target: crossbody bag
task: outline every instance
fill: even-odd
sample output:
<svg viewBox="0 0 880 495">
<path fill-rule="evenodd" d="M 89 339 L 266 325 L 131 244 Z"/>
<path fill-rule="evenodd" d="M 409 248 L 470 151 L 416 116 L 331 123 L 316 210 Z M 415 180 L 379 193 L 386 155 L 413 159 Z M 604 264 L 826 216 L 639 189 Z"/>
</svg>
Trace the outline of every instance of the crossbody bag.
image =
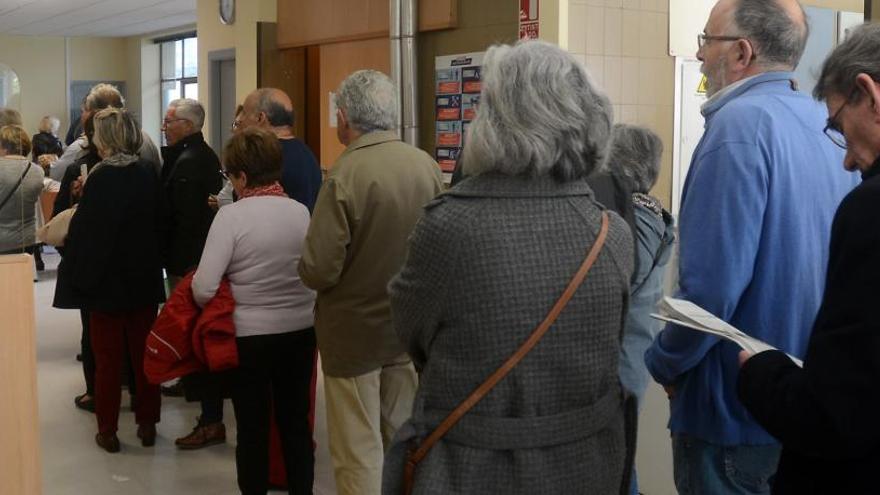
<svg viewBox="0 0 880 495">
<path fill-rule="evenodd" d="M 517 365 L 535 346 L 548 331 L 582 283 L 598 257 L 605 243 L 609 226 L 608 212 L 603 212 L 601 228 L 597 238 L 579 269 L 545 318 L 513 355 L 509 358 L 484 382 L 451 412 L 426 438 L 420 445 L 412 447 L 408 453 L 403 475 L 403 495 L 410 495 L 414 487 L 416 469 L 421 461 L 425 458 L 433 446 L 446 435 L 448 431 L 458 423 L 462 417 L 490 392 L 500 381 L 514 369 Z"/>
</svg>

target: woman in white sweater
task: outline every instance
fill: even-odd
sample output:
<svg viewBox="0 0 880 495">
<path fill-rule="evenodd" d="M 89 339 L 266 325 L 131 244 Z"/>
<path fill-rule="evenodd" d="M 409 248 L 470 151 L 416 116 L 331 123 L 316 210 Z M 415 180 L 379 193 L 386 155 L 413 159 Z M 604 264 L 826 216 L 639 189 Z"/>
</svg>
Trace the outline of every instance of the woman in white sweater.
<svg viewBox="0 0 880 495">
<path fill-rule="evenodd" d="M 192 286 L 195 301 L 203 306 L 214 296 L 223 277 L 228 277 L 235 300 L 234 319 L 240 364 L 234 375 L 231 394 L 238 428 L 236 455 L 239 489 L 246 494 L 267 492 L 270 396 L 280 432 L 290 493 L 312 493 L 314 458 L 309 420 L 310 391 L 316 347 L 313 323 L 314 292 L 303 285 L 296 271 L 311 216 L 305 206 L 287 197 L 278 182 L 281 172 L 281 151 L 275 134 L 259 129 L 248 129 L 232 137 L 224 149 L 224 168 L 240 200 L 219 210 L 214 220 Z"/>
</svg>

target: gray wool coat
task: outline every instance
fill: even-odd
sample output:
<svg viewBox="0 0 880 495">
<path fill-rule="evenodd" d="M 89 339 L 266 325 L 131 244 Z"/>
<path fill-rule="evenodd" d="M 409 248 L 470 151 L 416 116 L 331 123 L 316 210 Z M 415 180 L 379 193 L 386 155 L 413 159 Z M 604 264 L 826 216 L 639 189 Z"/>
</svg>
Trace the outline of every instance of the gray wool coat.
<svg viewBox="0 0 880 495">
<path fill-rule="evenodd" d="M 394 327 L 420 370 L 420 383 L 411 418 L 399 431 L 386 457 L 382 492 L 389 495 L 401 494 L 402 467 L 409 442 L 423 438 L 516 350 L 550 310 L 586 256 L 600 229 L 602 210 L 585 181 L 561 184 L 550 178 L 526 178 L 487 174 L 467 179 L 430 203 L 411 236 L 407 262 L 390 286 Z M 627 485 L 632 436 L 625 435 L 624 400 L 618 377 L 618 361 L 633 263 L 633 243 L 628 225 L 611 212 L 608 239 L 592 270 L 551 329 L 524 360 L 457 424 L 432 450 L 417 468 L 414 494 L 482 493 L 529 494 L 617 494 Z"/>
</svg>

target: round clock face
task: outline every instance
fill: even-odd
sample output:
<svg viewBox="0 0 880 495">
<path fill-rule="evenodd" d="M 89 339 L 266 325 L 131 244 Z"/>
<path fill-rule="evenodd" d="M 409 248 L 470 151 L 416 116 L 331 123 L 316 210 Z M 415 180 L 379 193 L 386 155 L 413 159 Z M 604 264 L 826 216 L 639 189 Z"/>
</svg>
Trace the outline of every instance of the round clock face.
<svg viewBox="0 0 880 495">
<path fill-rule="evenodd" d="M 219 0 L 219 5 L 220 17 L 221 21 L 225 24 L 232 24 L 235 19 L 235 0 Z"/>
</svg>

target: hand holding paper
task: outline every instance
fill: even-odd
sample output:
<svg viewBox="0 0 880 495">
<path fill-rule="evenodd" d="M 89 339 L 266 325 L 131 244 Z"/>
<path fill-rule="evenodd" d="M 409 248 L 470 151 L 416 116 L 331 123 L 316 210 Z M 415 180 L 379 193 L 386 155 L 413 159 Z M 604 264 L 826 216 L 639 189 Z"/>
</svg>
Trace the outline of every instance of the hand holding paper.
<svg viewBox="0 0 880 495">
<path fill-rule="evenodd" d="M 658 307 L 660 311 L 667 314 L 651 314 L 653 318 L 718 336 L 734 342 L 750 354 L 756 354 L 768 350 L 777 350 L 774 347 L 762 341 L 749 336 L 731 325 L 718 318 L 702 308 L 689 301 L 668 297 L 664 297 Z M 789 356 L 798 366 L 802 366 L 802 361 L 790 355 Z"/>
</svg>

